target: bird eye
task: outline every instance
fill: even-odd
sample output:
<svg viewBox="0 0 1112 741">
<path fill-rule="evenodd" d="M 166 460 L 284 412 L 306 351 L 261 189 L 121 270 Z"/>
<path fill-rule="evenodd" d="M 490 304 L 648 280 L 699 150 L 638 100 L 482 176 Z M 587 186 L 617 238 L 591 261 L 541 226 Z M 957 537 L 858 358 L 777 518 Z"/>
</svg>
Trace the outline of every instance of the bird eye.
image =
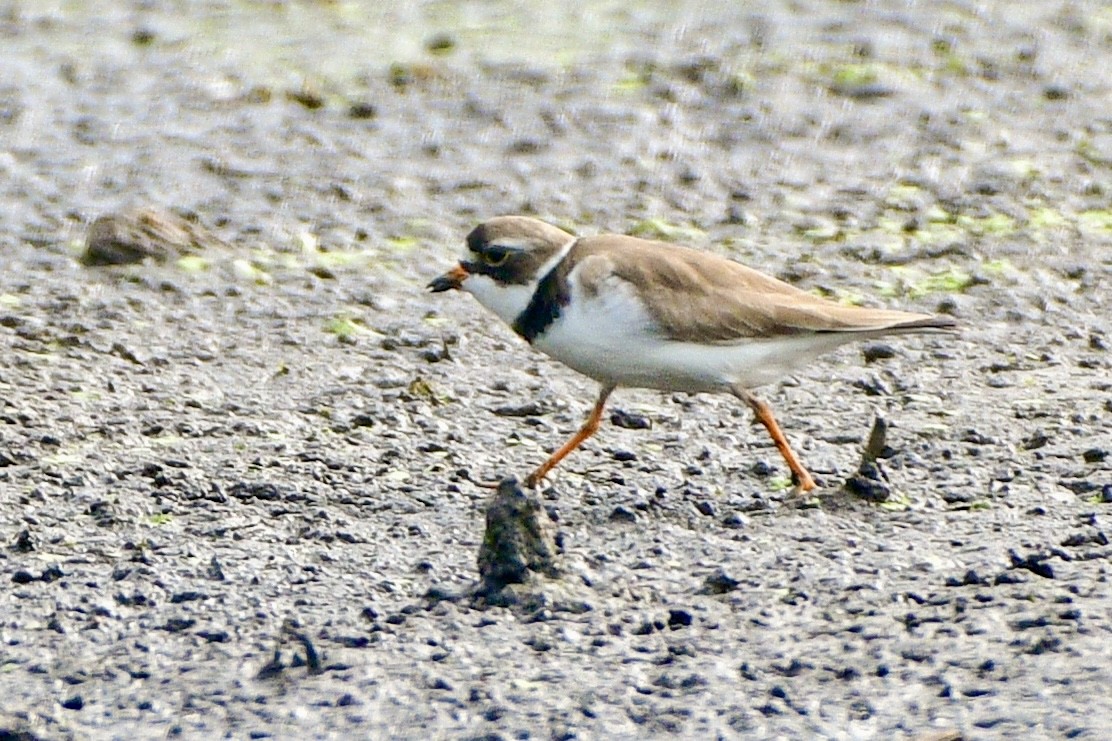
<svg viewBox="0 0 1112 741">
<path fill-rule="evenodd" d="M 483 262 L 490 267 L 498 267 L 504 264 L 507 260 L 509 256 L 509 250 L 499 247 L 493 246 L 487 248 L 481 255 Z"/>
</svg>

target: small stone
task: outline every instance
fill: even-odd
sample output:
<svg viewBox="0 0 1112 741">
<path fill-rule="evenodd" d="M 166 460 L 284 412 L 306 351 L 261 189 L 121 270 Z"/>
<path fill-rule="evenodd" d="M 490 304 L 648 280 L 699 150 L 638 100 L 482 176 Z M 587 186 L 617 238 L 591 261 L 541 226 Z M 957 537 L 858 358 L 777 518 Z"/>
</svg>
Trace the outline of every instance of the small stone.
<svg viewBox="0 0 1112 741">
<path fill-rule="evenodd" d="M 425 42 L 425 47 L 427 51 L 433 54 L 440 55 L 448 54 L 455 49 L 457 43 L 454 37 L 450 34 L 445 32 L 437 33 L 430 37 Z"/>
<path fill-rule="evenodd" d="M 324 97 L 318 92 L 308 87 L 303 87 L 296 89 L 287 90 L 286 97 L 290 101 L 298 103 L 308 110 L 316 110 L 325 106 L 326 102 Z"/>
<path fill-rule="evenodd" d="M 217 631 L 201 630 L 196 633 L 196 635 L 211 643 L 227 643 L 230 639 L 230 634 L 226 631 Z"/>
<path fill-rule="evenodd" d="M 739 587 L 741 582 L 731 576 L 722 569 L 719 570 L 705 579 L 703 589 L 704 593 L 713 594 L 724 594 L 735 590 Z"/>
<path fill-rule="evenodd" d="M 989 584 L 988 580 L 981 577 L 973 570 L 968 570 L 960 580 L 954 577 L 948 577 L 945 583 L 947 587 L 973 586 L 980 586 Z"/>
<path fill-rule="evenodd" d="M 883 359 L 888 359 L 896 356 L 896 349 L 891 345 L 879 342 L 867 343 L 862 349 L 863 356 L 866 363 L 871 363 Z"/>
<path fill-rule="evenodd" d="M 762 459 L 755 462 L 750 468 L 750 472 L 754 475 L 761 478 L 765 478 L 773 475 L 776 470 L 774 466 L 764 459 Z"/>
<path fill-rule="evenodd" d="M 196 624 L 196 620 L 191 618 L 170 618 L 163 627 L 163 629 L 169 632 L 180 632 L 188 629 L 192 627 Z"/>
<path fill-rule="evenodd" d="M 845 481 L 844 488 L 854 495 L 872 502 L 885 502 L 891 497 L 892 489 L 878 462 L 865 460 L 861 465 L 858 472 Z"/>
<path fill-rule="evenodd" d="M 651 420 L 646 416 L 628 412 L 621 410 L 616 410 L 611 413 L 610 420 L 611 424 L 624 429 L 640 430 L 647 429 L 651 429 Z"/>
<path fill-rule="evenodd" d="M 23 528 L 18 535 L 12 547 L 15 552 L 22 553 L 27 553 L 35 550 L 35 544 L 29 530 Z"/>
<path fill-rule="evenodd" d="M 1059 84 L 1053 83 L 1045 86 L 1043 90 L 1043 94 L 1046 99 L 1052 101 L 1064 100 L 1070 98 L 1070 92 L 1067 86 Z"/>
<path fill-rule="evenodd" d="M 681 628 L 690 626 L 693 621 L 693 617 L 691 613 L 682 609 L 669 609 L 668 625 L 673 631 Z"/>
<path fill-rule="evenodd" d="M 733 513 L 723 518 L 722 522 L 725 527 L 732 529 L 739 529 L 748 526 L 750 520 L 740 513 Z"/>
<path fill-rule="evenodd" d="M 632 523 L 636 522 L 636 514 L 631 510 L 623 506 L 619 505 L 610 513 L 609 520 L 613 522 Z"/>
<path fill-rule="evenodd" d="M 361 413 L 353 416 L 350 421 L 351 427 L 371 427 L 378 423 L 377 422 L 376 418 L 369 414 L 365 413 Z"/>
<path fill-rule="evenodd" d="M 1038 430 L 1020 442 L 1022 446 L 1025 450 L 1033 450 L 1041 448 L 1045 446 L 1049 443 L 1051 438 L 1041 430 Z"/>
<path fill-rule="evenodd" d="M 1095 447 L 1085 450 L 1082 454 L 1083 460 L 1087 463 L 1097 463 L 1105 461 L 1108 457 L 1109 454 L 1107 450 Z"/>
<path fill-rule="evenodd" d="M 85 265 L 92 266 L 130 264 L 149 259 L 161 262 L 207 249 L 228 246 L 224 242 L 201 226 L 167 211 L 150 208 L 141 208 L 117 213 L 110 213 L 96 219 L 89 228 L 82 260 Z"/>
<path fill-rule="evenodd" d="M 1025 557 L 1022 557 L 1012 549 L 1009 553 L 1011 561 L 1012 568 L 1017 569 L 1024 569 L 1044 578 L 1055 579 L 1054 571 L 1050 564 L 1046 562 L 1048 557 L 1040 554 L 1031 554 Z"/>
<path fill-rule="evenodd" d="M 367 102 L 354 102 L 349 107 L 348 113 L 349 117 L 358 120 L 368 120 L 373 119 L 377 116 L 378 110 L 374 104 Z"/>
<path fill-rule="evenodd" d="M 537 401 L 531 401 L 523 404 L 515 405 L 506 405 L 495 408 L 493 412 L 496 416 L 512 417 L 517 418 L 522 417 L 539 416 L 547 414 L 550 410 L 548 406 L 541 402 Z"/>
<path fill-rule="evenodd" d="M 976 493 L 969 490 L 946 490 L 941 492 L 940 497 L 948 504 L 968 504 L 976 499 Z"/>
</svg>

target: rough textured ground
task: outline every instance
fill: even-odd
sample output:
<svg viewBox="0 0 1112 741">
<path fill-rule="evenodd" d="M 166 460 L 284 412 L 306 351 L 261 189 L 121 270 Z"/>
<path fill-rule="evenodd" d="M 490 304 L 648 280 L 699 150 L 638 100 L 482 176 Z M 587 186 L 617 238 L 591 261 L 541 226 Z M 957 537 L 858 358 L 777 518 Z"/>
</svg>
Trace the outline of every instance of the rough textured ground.
<svg viewBox="0 0 1112 741">
<path fill-rule="evenodd" d="M 806 0 L 739 11 L 682 3 L 582 13 L 554 4 L 532 17 L 496 4 L 429 5 L 392 16 L 354 3 L 110 3 L 0 3 L 0 694 L 0 735 L 44 738 L 265 737 L 908 737 L 955 728 L 970 738 L 1104 738 L 1112 724 L 1112 369 L 1112 82 L 1112 18 L 1105 3 L 826 3 Z M 902 338 L 884 347 L 842 350 L 764 394 L 825 489 L 818 508 L 786 504 L 782 464 L 764 435 L 731 399 L 619 391 L 613 407 L 652 425 L 608 426 L 560 469 L 547 494 L 582 604 L 557 601 L 531 613 L 438 599 L 474 585 L 487 491 L 470 482 L 529 470 L 580 422 L 594 386 L 530 350 L 465 296 L 426 296 L 422 284 L 450 263 L 469 227 L 498 213 L 532 213 L 578 231 L 630 231 L 710 248 L 835 297 L 955 314 L 965 326 L 960 338 Z M 124 268 L 87 268 L 77 260 L 90 222 L 125 206 L 175 209 L 228 243 L 181 260 Z M 884 467 L 898 495 L 879 507 L 837 493 L 854 469 L 875 411 L 893 423 Z"/>
</svg>

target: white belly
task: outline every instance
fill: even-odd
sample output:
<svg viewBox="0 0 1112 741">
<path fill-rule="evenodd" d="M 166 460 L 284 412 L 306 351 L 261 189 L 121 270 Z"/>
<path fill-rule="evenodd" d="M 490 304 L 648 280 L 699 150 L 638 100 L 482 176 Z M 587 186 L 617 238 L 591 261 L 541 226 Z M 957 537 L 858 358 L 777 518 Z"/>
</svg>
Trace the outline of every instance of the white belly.
<svg viewBox="0 0 1112 741">
<path fill-rule="evenodd" d="M 850 334 L 801 335 L 761 340 L 745 340 L 730 344 L 707 345 L 667 340 L 654 331 L 651 317 L 636 297 L 622 284 L 611 284 L 595 295 L 574 295 L 559 317 L 533 344 L 537 349 L 577 371 L 602 382 L 623 386 L 690 392 L 723 391 L 735 384 L 750 388 L 778 381 L 817 355 L 854 339 Z"/>
</svg>

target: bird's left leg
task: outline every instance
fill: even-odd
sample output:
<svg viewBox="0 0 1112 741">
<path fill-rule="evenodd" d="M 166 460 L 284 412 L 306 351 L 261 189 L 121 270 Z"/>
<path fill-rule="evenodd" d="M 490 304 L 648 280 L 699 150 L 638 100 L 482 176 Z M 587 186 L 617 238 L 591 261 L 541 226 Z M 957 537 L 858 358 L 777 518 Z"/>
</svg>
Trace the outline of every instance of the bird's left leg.
<svg viewBox="0 0 1112 741">
<path fill-rule="evenodd" d="M 550 470 L 586 440 L 597 432 L 599 428 L 604 408 L 609 396 L 615 389 L 615 385 L 603 385 L 597 400 L 590 414 L 582 426 L 573 437 L 547 459 L 543 464 L 527 477 L 526 485 L 531 488 L 535 488 Z"/>
</svg>

